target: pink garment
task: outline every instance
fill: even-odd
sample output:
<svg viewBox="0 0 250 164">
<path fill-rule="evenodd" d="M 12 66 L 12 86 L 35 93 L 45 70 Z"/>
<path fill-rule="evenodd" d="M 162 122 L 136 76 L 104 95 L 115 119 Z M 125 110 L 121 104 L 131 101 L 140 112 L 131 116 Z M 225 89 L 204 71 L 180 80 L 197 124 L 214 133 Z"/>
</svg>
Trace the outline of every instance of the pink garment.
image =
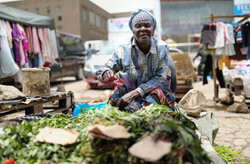
<svg viewBox="0 0 250 164">
<path fill-rule="evenodd" d="M 7 36 L 7 38 L 8 44 L 10 48 L 13 48 L 12 39 L 12 29 L 8 21 L 3 21 L 2 19 L 2 25 L 4 29 Z"/>
<path fill-rule="evenodd" d="M 230 39 L 227 28 L 226 24 L 225 24 L 221 22 L 216 22 L 218 23 L 213 23 L 213 25 L 216 25 L 216 36 L 215 45 L 212 47 L 210 48 L 220 48 L 225 47 L 225 45 L 230 43 Z"/>
<path fill-rule="evenodd" d="M 23 49 L 25 57 L 25 63 L 28 63 L 28 59 L 27 48 L 27 42 L 28 42 L 26 34 L 24 30 L 24 27 L 22 26 L 21 25 L 22 29 L 22 34 L 23 40 L 22 41 Z"/>
<path fill-rule="evenodd" d="M 8 34 L 6 35 L 8 35 L 8 39 L 10 48 L 13 48 L 12 39 L 12 31 L 13 31 L 8 21 L 6 22 Z"/>
<path fill-rule="evenodd" d="M 39 54 L 40 52 L 40 48 L 38 40 L 37 31 L 35 27 L 32 27 L 32 31 L 33 41 L 34 50 L 34 54 Z"/>
<path fill-rule="evenodd" d="M 40 28 L 38 30 L 38 35 L 41 42 L 41 46 L 42 56 L 44 62 L 49 63 L 49 58 L 46 46 L 47 42 L 46 44 L 46 39 L 45 39 L 43 34 L 43 30 L 44 29 Z"/>
<path fill-rule="evenodd" d="M 33 39 L 31 29 L 31 27 L 24 27 L 24 29 L 27 39 L 27 50 L 30 54 L 34 51 L 33 48 Z"/>
</svg>

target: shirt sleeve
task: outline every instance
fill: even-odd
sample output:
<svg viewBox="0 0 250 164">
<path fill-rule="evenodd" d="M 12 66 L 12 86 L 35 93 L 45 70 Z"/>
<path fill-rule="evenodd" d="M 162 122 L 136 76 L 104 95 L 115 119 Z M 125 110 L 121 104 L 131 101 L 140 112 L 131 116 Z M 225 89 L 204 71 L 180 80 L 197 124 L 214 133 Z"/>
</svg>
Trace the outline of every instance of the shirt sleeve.
<svg viewBox="0 0 250 164">
<path fill-rule="evenodd" d="M 141 96 L 145 96 L 143 95 L 147 94 L 154 89 L 159 88 L 163 88 L 166 82 L 169 66 L 168 52 L 168 48 L 166 47 L 164 51 L 163 50 L 164 54 L 161 54 L 159 55 L 164 57 L 160 57 L 158 65 L 159 65 L 155 73 L 155 76 L 148 81 L 148 82 L 140 84 L 137 89 Z"/>
<path fill-rule="evenodd" d="M 123 47 L 118 47 L 116 51 L 114 52 L 112 56 L 108 61 L 103 68 L 97 71 L 96 74 L 100 80 L 101 79 L 102 79 L 104 73 L 109 70 L 111 69 L 115 71 L 116 72 L 120 71 L 122 66 L 122 59 L 120 57 L 122 52 L 121 52 L 123 49 Z"/>
</svg>

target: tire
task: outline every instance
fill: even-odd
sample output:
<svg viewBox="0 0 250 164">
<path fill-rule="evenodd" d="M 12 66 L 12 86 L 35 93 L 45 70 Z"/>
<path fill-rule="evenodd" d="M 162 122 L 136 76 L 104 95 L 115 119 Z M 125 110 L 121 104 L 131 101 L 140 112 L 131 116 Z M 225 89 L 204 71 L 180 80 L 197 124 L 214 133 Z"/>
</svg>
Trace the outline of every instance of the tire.
<svg viewBox="0 0 250 164">
<path fill-rule="evenodd" d="M 77 71 L 77 73 L 75 77 L 76 77 L 76 80 L 83 80 L 84 76 L 83 70 L 83 66 L 81 65 L 79 65 Z"/>
</svg>

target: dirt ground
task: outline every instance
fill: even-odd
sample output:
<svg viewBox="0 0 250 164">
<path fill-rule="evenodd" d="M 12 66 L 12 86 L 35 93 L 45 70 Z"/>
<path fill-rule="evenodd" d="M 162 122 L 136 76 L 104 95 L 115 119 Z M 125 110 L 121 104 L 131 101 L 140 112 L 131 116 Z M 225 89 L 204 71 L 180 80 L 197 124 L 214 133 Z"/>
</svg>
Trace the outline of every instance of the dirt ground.
<svg viewBox="0 0 250 164">
<path fill-rule="evenodd" d="M 244 158 L 250 159 L 250 113 L 231 113 L 226 111 L 227 106 L 222 105 L 213 101 L 214 92 L 213 89 L 213 82 L 212 80 L 206 85 L 202 85 L 202 81 L 193 83 L 194 88 L 199 89 L 205 96 L 209 102 L 206 109 L 209 112 L 213 112 L 219 122 L 219 130 L 215 140 L 215 144 L 222 145 L 230 146 L 239 149 L 242 153 Z M 107 89 L 88 89 L 87 84 L 84 80 L 82 81 L 74 81 L 74 78 L 65 78 L 63 83 L 66 91 L 73 91 L 76 104 L 79 103 L 88 103 L 90 104 L 102 102 L 106 102 L 109 96 L 113 90 Z M 219 97 L 225 96 L 225 89 L 219 89 Z M 53 86 L 52 84 L 51 91 L 56 91 L 58 84 Z"/>
</svg>

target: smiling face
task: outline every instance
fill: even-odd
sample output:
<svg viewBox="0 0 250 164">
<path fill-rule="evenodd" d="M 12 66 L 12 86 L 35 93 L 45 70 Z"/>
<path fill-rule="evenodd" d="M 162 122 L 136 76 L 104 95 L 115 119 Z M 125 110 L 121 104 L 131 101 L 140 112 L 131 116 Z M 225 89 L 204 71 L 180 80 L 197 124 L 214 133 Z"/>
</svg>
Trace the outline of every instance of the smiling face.
<svg viewBox="0 0 250 164">
<path fill-rule="evenodd" d="M 153 28 L 152 23 L 151 25 L 150 21 L 141 21 L 137 23 L 136 23 L 133 28 L 133 33 L 137 42 L 140 44 L 151 43 L 151 38 L 153 34 L 154 29 Z"/>
</svg>

